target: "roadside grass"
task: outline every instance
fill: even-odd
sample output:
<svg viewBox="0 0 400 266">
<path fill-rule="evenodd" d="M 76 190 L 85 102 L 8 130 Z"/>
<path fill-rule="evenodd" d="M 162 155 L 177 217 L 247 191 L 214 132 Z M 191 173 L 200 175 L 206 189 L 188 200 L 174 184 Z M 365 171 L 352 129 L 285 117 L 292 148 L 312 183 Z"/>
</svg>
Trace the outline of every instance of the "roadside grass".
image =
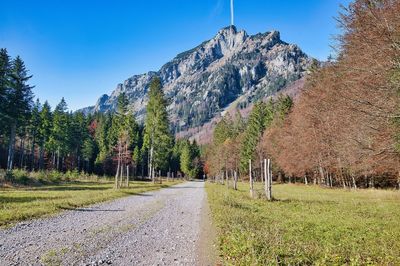
<svg viewBox="0 0 400 266">
<path fill-rule="evenodd" d="M 115 182 L 105 181 L 91 182 L 77 181 L 75 182 L 53 185 L 17 188 L 0 188 L 0 227 L 9 226 L 17 222 L 56 213 L 63 210 L 78 208 L 92 204 L 131 195 L 139 195 L 144 192 L 158 189 L 168 187 L 172 185 L 177 184 L 182 181 L 169 182 L 165 181 L 161 184 L 153 184 L 152 182 L 136 181 L 131 181 L 128 188 L 124 188 L 117 190 L 113 188 Z"/>
<path fill-rule="evenodd" d="M 245 183 L 239 184 L 239 190 L 235 191 L 224 186 L 211 183 L 207 183 L 206 188 L 213 218 L 217 228 L 219 249 L 220 256 L 227 265 L 400 265 L 400 192 L 392 190 L 365 190 L 351 191 L 340 189 L 327 189 L 315 186 L 280 184 L 273 185 L 274 202 L 267 202 L 263 196 L 253 200 L 249 196 L 249 186 Z M 261 184 L 257 184 L 258 194 L 262 194 Z"/>
</svg>

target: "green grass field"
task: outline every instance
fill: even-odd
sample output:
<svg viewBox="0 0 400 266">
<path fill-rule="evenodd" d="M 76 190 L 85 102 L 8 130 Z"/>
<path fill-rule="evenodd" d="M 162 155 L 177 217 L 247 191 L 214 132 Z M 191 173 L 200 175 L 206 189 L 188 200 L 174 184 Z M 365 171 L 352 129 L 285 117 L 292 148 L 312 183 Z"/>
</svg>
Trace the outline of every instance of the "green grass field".
<svg viewBox="0 0 400 266">
<path fill-rule="evenodd" d="M 125 188 L 118 190 L 113 189 L 114 182 L 75 182 L 63 184 L 25 188 L 6 188 L 0 189 L 0 227 L 11 225 L 16 222 L 51 214 L 68 209 L 80 207 L 121 197 L 132 195 L 137 195 L 141 193 L 166 187 L 179 182 L 163 182 L 163 184 L 154 184 L 151 182 L 145 182 L 135 181 L 130 183 L 129 188 Z"/>
<path fill-rule="evenodd" d="M 225 186 L 208 183 L 206 187 L 211 209 L 218 233 L 219 251 L 223 261 L 227 264 L 238 265 L 400 265 L 400 191 L 366 190 L 350 191 L 339 189 L 327 189 L 314 186 L 294 185 L 273 185 L 273 196 L 276 201 L 268 202 L 261 196 L 257 199 L 250 199 L 248 184 L 240 184 L 237 192 Z"/>
</svg>

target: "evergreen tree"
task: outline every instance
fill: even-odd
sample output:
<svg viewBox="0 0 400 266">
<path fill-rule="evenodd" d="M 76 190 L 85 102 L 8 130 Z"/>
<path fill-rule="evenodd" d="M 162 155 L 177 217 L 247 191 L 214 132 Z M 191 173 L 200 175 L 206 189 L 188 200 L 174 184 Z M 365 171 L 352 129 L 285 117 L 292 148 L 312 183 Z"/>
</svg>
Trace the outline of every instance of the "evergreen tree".
<svg viewBox="0 0 400 266">
<path fill-rule="evenodd" d="M 51 108 L 48 102 L 46 101 L 43 105 L 43 106 L 40 112 L 40 122 L 38 136 L 39 136 L 38 143 L 40 148 L 39 155 L 39 169 L 43 170 L 44 168 L 44 157 L 45 147 L 48 147 L 48 143 L 51 135 L 53 121 L 52 120 L 52 115 Z"/>
<path fill-rule="evenodd" d="M 221 120 L 216 126 L 214 130 L 213 141 L 214 144 L 217 145 L 223 144 L 225 140 L 233 136 L 233 131 L 232 124 L 229 117 L 225 117 L 221 119 Z"/>
<path fill-rule="evenodd" d="M 129 166 L 132 161 L 132 150 L 134 146 L 138 144 L 138 140 L 139 134 L 138 126 L 133 115 L 128 110 L 128 101 L 125 93 L 121 93 L 118 98 L 118 105 L 117 112 L 114 114 L 112 122 L 111 135 L 113 139 L 113 144 L 115 152 L 115 157 L 117 161 L 116 180 L 116 187 L 119 188 L 122 184 L 122 179 L 123 173 L 126 168 L 126 185 L 130 184 L 129 183 L 129 174 L 128 176 Z M 118 179 L 120 176 L 120 180 Z"/>
<path fill-rule="evenodd" d="M 34 170 L 35 168 L 35 146 L 38 142 L 40 137 L 40 125 L 42 124 L 41 119 L 40 112 L 41 114 L 41 105 L 39 99 L 37 99 L 32 109 L 30 122 L 28 127 L 31 140 L 31 155 L 30 153 L 31 159 L 30 157 L 31 169 Z"/>
<path fill-rule="evenodd" d="M 84 164 L 83 169 L 87 172 L 91 172 L 90 163 L 92 160 L 94 156 L 95 150 L 95 144 L 94 140 L 90 137 L 88 137 L 83 141 L 82 148 L 82 156 L 84 160 Z"/>
<path fill-rule="evenodd" d="M 180 164 L 182 172 L 189 178 L 193 178 L 197 176 L 200 170 L 200 159 L 199 161 L 200 154 L 200 150 L 195 140 L 192 144 L 187 140 L 183 142 L 183 144 L 180 159 Z"/>
<path fill-rule="evenodd" d="M 134 166 L 134 176 L 138 175 L 137 174 L 138 165 L 142 163 L 142 158 L 141 151 L 138 145 L 136 145 L 133 152 L 132 159 Z"/>
<path fill-rule="evenodd" d="M 172 150 L 170 160 L 170 170 L 174 172 L 178 172 L 181 168 L 180 163 L 181 158 L 181 154 L 183 147 L 186 143 L 186 140 L 179 139 L 175 141 Z"/>
<path fill-rule="evenodd" d="M 8 118 L 9 118 L 7 122 L 10 124 L 10 133 L 8 155 L 7 166 L 7 170 L 11 170 L 13 168 L 14 150 L 15 139 L 16 135 L 17 129 L 23 127 L 27 121 L 31 107 L 32 103 L 33 94 L 32 93 L 32 87 L 27 84 L 28 80 L 33 76 L 28 76 L 26 68 L 24 63 L 18 55 L 14 61 L 13 59 L 10 78 L 10 87 L 7 93 L 7 102 L 6 104 L 7 108 L 6 113 Z"/>
<path fill-rule="evenodd" d="M 265 128 L 266 121 L 265 117 L 266 111 L 266 104 L 262 102 L 257 102 L 254 107 L 250 115 L 248 120 L 247 127 L 244 133 L 244 139 L 241 147 L 240 160 L 240 167 L 243 172 L 246 172 L 248 168 L 249 160 L 253 158 L 253 154 Z"/>
<path fill-rule="evenodd" d="M 7 113 L 7 95 L 9 91 L 10 87 L 11 64 L 10 61 L 7 50 L 2 48 L 1 50 L 0 48 L 0 136 L 4 134 L 7 124 L 6 122 L 10 120 Z"/>
<path fill-rule="evenodd" d="M 167 111 L 167 102 L 164 96 L 161 85 L 161 80 L 158 78 L 154 78 L 150 84 L 149 97 L 149 101 L 146 108 L 147 113 L 146 114 L 144 138 L 144 145 L 149 152 L 149 173 L 154 182 L 154 174 L 155 169 L 165 169 L 168 162 L 169 155 L 171 151 L 172 142 L 172 138 L 169 127 L 169 121 Z"/>
<path fill-rule="evenodd" d="M 79 112 L 70 115 L 70 123 L 68 127 L 68 152 L 72 155 L 73 153 L 75 157 L 73 161 L 73 168 L 78 168 L 79 170 L 81 166 L 82 148 L 84 146 L 84 142 L 88 139 L 90 139 L 89 143 L 93 144 L 91 138 L 88 128 L 89 128 L 88 121 L 91 118 L 86 118 L 83 113 Z"/>
<path fill-rule="evenodd" d="M 67 111 L 67 105 L 63 97 L 60 102 L 56 107 L 53 114 L 53 123 L 52 132 L 50 138 L 50 147 L 53 153 L 53 167 L 60 171 L 60 161 L 65 154 L 68 150 L 69 144 L 68 142 L 69 138 L 69 117 Z"/>
<path fill-rule="evenodd" d="M 112 118 L 111 114 L 107 114 L 105 115 L 101 115 L 98 119 L 98 123 L 97 127 L 98 127 L 95 133 L 95 137 L 99 150 L 99 152 L 96 159 L 96 164 L 103 164 L 110 153 L 110 130 L 112 122 Z"/>
<path fill-rule="evenodd" d="M 182 172 L 188 177 L 191 178 L 192 170 L 192 157 L 190 144 L 188 140 L 186 140 L 182 148 L 180 159 L 180 164 Z"/>
</svg>

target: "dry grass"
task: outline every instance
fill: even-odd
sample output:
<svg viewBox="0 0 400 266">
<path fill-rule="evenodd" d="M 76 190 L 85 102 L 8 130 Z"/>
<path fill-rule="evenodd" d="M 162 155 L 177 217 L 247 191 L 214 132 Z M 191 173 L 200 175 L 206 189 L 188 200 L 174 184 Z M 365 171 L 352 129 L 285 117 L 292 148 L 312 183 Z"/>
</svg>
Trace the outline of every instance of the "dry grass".
<svg viewBox="0 0 400 266">
<path fill-rule="evenodd" d="M 276 201 L 268 202 L 262 197 L 258 199 L 250 199 L 249 195 L 248 184 L 240 184 L 239 191 L 228 190 L 225 186 L 213 184 L 207 184 L 207 190 L 213 216 L 219 232 L 219 246 L 220 254 L 227 264 L 242 265 L 344 265 L 400 265 L 400 192 L 385 190 L 368 190 L 350 191 L 339 189 L 326 189 L 312 186 L 294 185 L 273 185 L 273 195 Z"/>
</svg>

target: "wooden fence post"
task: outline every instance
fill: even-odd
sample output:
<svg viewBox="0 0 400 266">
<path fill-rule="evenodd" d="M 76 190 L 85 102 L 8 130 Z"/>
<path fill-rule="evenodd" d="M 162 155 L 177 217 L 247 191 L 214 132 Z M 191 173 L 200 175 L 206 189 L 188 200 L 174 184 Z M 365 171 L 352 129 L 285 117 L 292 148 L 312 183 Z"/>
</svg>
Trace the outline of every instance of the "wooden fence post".
<svg viewBox="0 0 400 266">
<path fill-rule="evenodd" d="M 264 186 L 266 196 L 268 199 L 269 189 L 269 175 L 267 171 L 268 169 L 266 168 L 270 165 L 267 165 L 267 159 L 264 159 L 263 166 L 264 166 L 263 168 L 265 169 L 263 169 L 265 181 Z"/>
<path fill-rule="evenodd" d="M 265 167 L 265 171 L 267 175 L 266 176 L 266 184 L 267 186 L 266 191 L 267 195 L 266 195 L 268 200 L 271 201 L 272 199 L 272 172 L 271 161 L 269 158 L 266 163 L 267 165 L 267 167 Z"/>
<path fill-rule="evenodd" d="M 250 195 L 253 199 L 254 195 L 254 191 L 253 182 L 252 173 L 251 158 L 249 161 L 249 171 L 250 187 Z"/>
</svg>

